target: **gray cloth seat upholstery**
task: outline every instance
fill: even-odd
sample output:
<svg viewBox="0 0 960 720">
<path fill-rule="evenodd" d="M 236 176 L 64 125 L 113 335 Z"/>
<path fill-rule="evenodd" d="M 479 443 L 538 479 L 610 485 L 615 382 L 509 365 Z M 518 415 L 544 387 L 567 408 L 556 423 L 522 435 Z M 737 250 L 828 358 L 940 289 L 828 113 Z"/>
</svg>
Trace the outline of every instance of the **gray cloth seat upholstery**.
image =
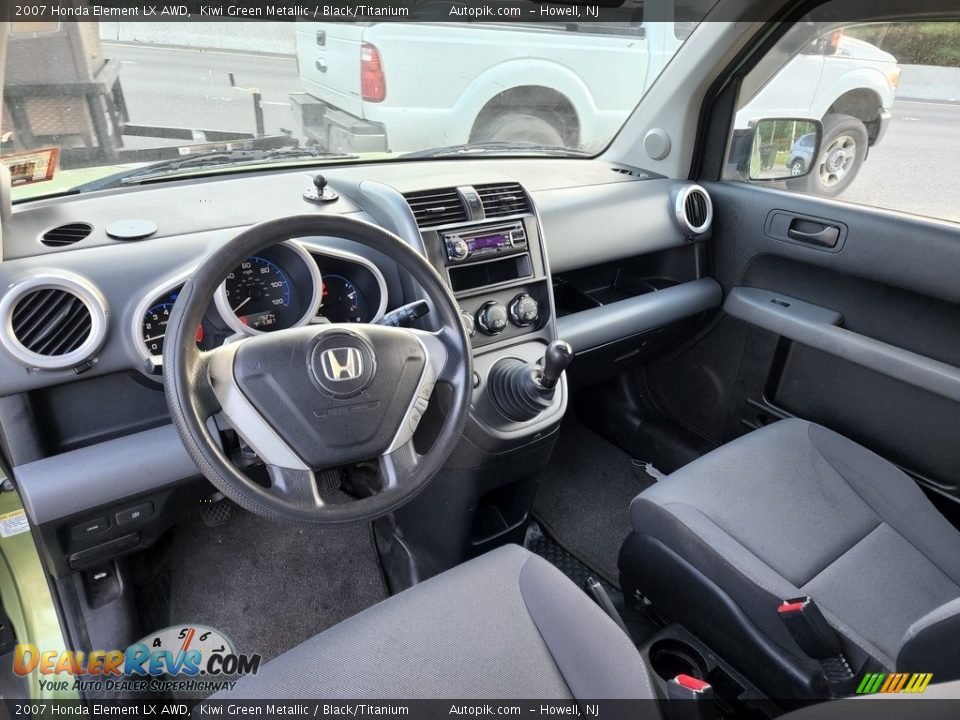
<svg viewBox="0 0 960 720">
<path fill-rule="evenodd" d="M 294 698 L 366 699 L 496 698 L 501 699 L 643 699 L 655 697 L 647 670 L 631 640 L 581 590 L 549 563 L 516 545 L 505 546 L 423 582 L 376 605 L 310 639 L 264 665 L 257 675 L 243 677 L 232 691 L 215 694 L 211 699 L 271 699 Z"/>
<path fill-rule="evenodd" d="M 934 673 L 937 682 L 960 676 L 960 534 L 932 505 L 915 483 L 895 466 L 859 445 L 819 425 L 791 418 L 770 425 L 729 443 L 678 470 L 636 497 L 630 508 L 633 531 L 621 550 L 620 569 L 625 591 L 643 593 L 662 614 L 686 625 L 768 692 L 781 697 L 824 695 L 819 666 L 801 651 L 778 618 L 777 607 L 783 599 L 811 595 L 837 633 L 853 668 Z"/>
</svg>

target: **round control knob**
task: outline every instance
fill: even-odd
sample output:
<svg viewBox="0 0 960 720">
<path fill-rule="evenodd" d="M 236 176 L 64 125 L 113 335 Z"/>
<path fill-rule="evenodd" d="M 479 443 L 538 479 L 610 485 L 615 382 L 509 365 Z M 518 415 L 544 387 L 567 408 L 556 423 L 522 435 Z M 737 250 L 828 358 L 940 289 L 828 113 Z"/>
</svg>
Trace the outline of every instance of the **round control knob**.
<svg viewBox="0 0 960 720">
<path fill-rule="evenodd" d="M 508 321 L 508 315 L 507 310 L 504 305 L 496 301 L 489 301 L 480 308 L 477 313 L 477 321 L 482 332 L 488 335 L 498 335 L 506 328 Z"/>
<path fill-rule="evenodd" d="M 509 306 L 509 312 L 510 318 L 514 324 L 520 327 L 525 327 L 535 324 L 539 319 L 539 303 L 530 295 L 525 293 L 516 296 L 511 302 Z"/>
<path fill-rule="evenodd" d="M 476 332 L 476 323 L 472 314 L 464 310 L 461 310 L 461 318 L 468 336 L 473 337 Z"/>
<path fill-rule="evenodd" d="M 448 245 L 448 251 L 451 259 L 459 261 L 466 259 L 469 254 L 469 247 L 465 240 L 459 239 Z"/>
</svg>

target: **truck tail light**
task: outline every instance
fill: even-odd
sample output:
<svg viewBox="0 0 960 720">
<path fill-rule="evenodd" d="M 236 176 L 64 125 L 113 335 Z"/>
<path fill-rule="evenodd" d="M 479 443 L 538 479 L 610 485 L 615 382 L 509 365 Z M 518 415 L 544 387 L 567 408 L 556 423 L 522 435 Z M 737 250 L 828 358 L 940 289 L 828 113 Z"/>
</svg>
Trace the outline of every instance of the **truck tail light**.
<svg viewBox="0 0 960 720">
<path fill-rule="evenodd" d="M 370 43 L 364 42 L 361 47 L 361 96 L 364 101 L 373 102 L 380 102 L 384 100 L 386 95 L 386 84 L 380 54 L 376 47 Z"/>
</svg>

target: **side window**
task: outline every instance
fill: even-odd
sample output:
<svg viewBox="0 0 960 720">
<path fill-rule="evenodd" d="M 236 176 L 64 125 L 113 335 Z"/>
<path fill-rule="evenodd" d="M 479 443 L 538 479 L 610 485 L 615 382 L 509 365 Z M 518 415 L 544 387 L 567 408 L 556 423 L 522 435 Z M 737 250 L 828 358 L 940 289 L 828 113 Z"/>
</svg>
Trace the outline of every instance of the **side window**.
<svg viewBox="0 0 960 720">
<path fill-rule="evenodd" d="M 778 170 L 773 186 L 878 207 L 960 222 L 960 204 L 951 190 L 960 180 L 960 22 L 914 22 L 846 25 L 798 22 L 743 80 L 725 179 L 740 180 L 758 176 L 749 170 L 749 156 L 761 153 L 765 164 Z M 760 119 L 817 119 L 824 125 L 820 149 L 814 154 L 815 133 L 797 136 L 786 129 L 787 122 L 763 123 L 754 139 L 754 129 Z M 767 141 L 770 126 L 779 127 L 776 142 Z"/>
</svg>

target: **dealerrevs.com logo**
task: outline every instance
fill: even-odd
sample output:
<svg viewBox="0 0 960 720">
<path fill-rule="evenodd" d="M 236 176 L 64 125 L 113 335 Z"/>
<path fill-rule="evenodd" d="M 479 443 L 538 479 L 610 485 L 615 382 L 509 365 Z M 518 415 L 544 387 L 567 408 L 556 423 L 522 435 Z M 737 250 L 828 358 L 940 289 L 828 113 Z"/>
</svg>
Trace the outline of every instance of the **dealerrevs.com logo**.
<svg viewBox="0 0 960 720">
<path fill-rule="evenodd" d="M 183 692 L 211 692 L 232 688 L 239 676 L 258 673 L 262 655 L 237 653 L 232 642 L 217 630 L 199 625 L 169 627 L 147 636 L 123 650 L 64 651 L 42 650 L 31 644 L 16 645 L 14 656 L 14 672 L 21 677 L 37 671 L 41 688 L 57 692 L 71 689 L 132 692 L 178 691 Z"/>
</svg>

